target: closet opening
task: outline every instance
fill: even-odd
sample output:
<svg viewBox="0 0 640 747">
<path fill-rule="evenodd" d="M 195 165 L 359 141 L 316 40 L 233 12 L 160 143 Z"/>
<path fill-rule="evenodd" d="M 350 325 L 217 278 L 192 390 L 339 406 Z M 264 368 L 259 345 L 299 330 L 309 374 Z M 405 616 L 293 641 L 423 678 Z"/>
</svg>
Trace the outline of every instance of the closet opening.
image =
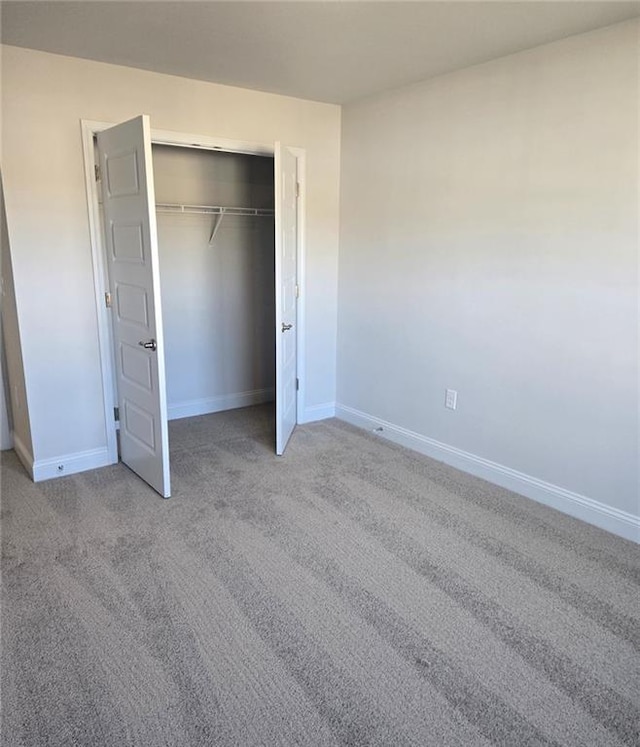
<svg viewBox="0 0 640 747">
<path fill-rule="evenodd" d="M 167 409 L 169 420 L 197 416 L 252 405 L 275 402 L 274 157 L 153 144 L 152 149 L 165 353 Z"/>
</svg>

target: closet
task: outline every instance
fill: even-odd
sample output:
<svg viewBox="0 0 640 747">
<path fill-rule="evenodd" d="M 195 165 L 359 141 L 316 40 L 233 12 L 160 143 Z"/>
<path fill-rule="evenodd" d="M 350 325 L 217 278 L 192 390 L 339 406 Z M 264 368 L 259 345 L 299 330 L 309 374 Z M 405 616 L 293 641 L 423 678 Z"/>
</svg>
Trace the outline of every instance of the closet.
<svg viewBox="0 0 640 747">
<path fill-rule="evenodd" d="M 274 401 L 275 371 L 274 189 L 273 158 L 209 150 L 152 145 L 165 353 L 166 386 L 168 419 L 187 417 L 261 403 Z"/>
<path fill-rule="evenodd" d="M 192 136 L 161 132 L 153 138 L 149 117 L 143 115 L 117 125 L 94 127 L 96 186 L 86 169 L 107 424 L 111 401 L 117 414 L 121 459 L 164 497 L 171 495 L 167 420 L 275 400 L 275 453 L 282 455 L 297 421 L 298 377 L 298 257 L 302 222 L 298 219 L 300 153 L 275 142 L 273 151 L 227 148 L 193 141 Z M 110 454 L 117 460 L 115 428 L 107 428 Z M 103 222 L 104 251 L 97 250 L 96 225 Z M 87 138 L 92 126 L 83 122 L 85 154 L 89 153 Z M 101 306 L 101 285 L 105 288 L 106 312 Z M 102 212 L 98 207 L 98 194 L 102 195 Z"/>
</svg>

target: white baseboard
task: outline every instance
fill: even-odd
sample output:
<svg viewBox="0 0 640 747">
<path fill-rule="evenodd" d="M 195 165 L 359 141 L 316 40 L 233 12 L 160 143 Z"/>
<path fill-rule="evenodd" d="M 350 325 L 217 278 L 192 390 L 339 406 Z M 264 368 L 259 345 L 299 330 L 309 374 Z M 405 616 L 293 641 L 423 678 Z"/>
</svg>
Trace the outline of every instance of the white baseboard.
<svg viewBox="0 0 640 747">
<path fill-rule="evenodd" d="M 224 411 L 274 401 L 275 397 L 275 392 L 273 388 L 261 389 L 182 402 L 168 405 L 168 419 L 172 420 Z"/>
<path fill-rule="evenodd" d="M 335 403 L 327 403 L 306 407 L 298 421 L 301 424 L 313 422 L 335 417 L 336 411 Z"/>
<path fill-rule="evenodd" d="M 336 404 L 336 417 L 358 427 L 371 431 L 377 428 L 383 428 L 377 433 L 382 437 L 481 478 L 613 533 L 640 544 L 640 517 L 612 507 L 595 500 L 456 448 L 344 405 Z"/>
<path fill-rule="evenodd" d="M 13 441 L 13 447 L 20 461 L 23 465 L 33 481 L 34 475 L 34 461 L 33 456 L 18 436 L 13 431 L 12 435 Z"/>
<path fill-rule="evenodd" d="M 63 455 L 44 460 L 37 460 L 33 462 L 32 479 L 36 482 L 64 476 L 88 470 L 106 466 L 112 464 L 107 447 L 106 447 Z"/>
</svg>

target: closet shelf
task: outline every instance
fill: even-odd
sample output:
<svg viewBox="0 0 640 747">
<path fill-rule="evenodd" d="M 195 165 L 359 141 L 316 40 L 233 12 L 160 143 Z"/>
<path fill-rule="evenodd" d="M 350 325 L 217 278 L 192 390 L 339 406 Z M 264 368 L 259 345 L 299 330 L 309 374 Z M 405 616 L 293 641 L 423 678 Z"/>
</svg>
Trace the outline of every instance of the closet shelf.
<svg viewBox="0 0 640 747">
<path fill-rule="evenodd" d="M 184 213 L 214 215 L 232 215 L 247 216 L 266 217 L 274 215 L 274 209 L 239 207 L 211 206 L 203 205 L 190 205 L 167 203 L 156 203 L 156 208 L 157 212 L 170 213 Z"/>
</svg>

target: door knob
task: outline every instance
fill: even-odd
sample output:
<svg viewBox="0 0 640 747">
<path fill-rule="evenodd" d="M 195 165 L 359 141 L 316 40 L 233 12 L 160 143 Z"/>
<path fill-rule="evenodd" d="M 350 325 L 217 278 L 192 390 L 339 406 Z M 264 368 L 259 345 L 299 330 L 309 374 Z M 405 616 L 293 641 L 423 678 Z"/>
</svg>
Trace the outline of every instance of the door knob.
<svg viewBox="0 0 640 747">
<path fill-rule="evenodd" d="M 156 339 L 152 339 L 146 342 L 144 341 L 139 341 L 139 345 L 146 349 L 153 350 L 151 351 L 156 351 L 157 347 Z"/>
<path fill-rule="evenodd" d="M 292 324 L 288 324 L 282 323 L 282 333 L 291 329 L 293 325 Z"/>
</svg>

